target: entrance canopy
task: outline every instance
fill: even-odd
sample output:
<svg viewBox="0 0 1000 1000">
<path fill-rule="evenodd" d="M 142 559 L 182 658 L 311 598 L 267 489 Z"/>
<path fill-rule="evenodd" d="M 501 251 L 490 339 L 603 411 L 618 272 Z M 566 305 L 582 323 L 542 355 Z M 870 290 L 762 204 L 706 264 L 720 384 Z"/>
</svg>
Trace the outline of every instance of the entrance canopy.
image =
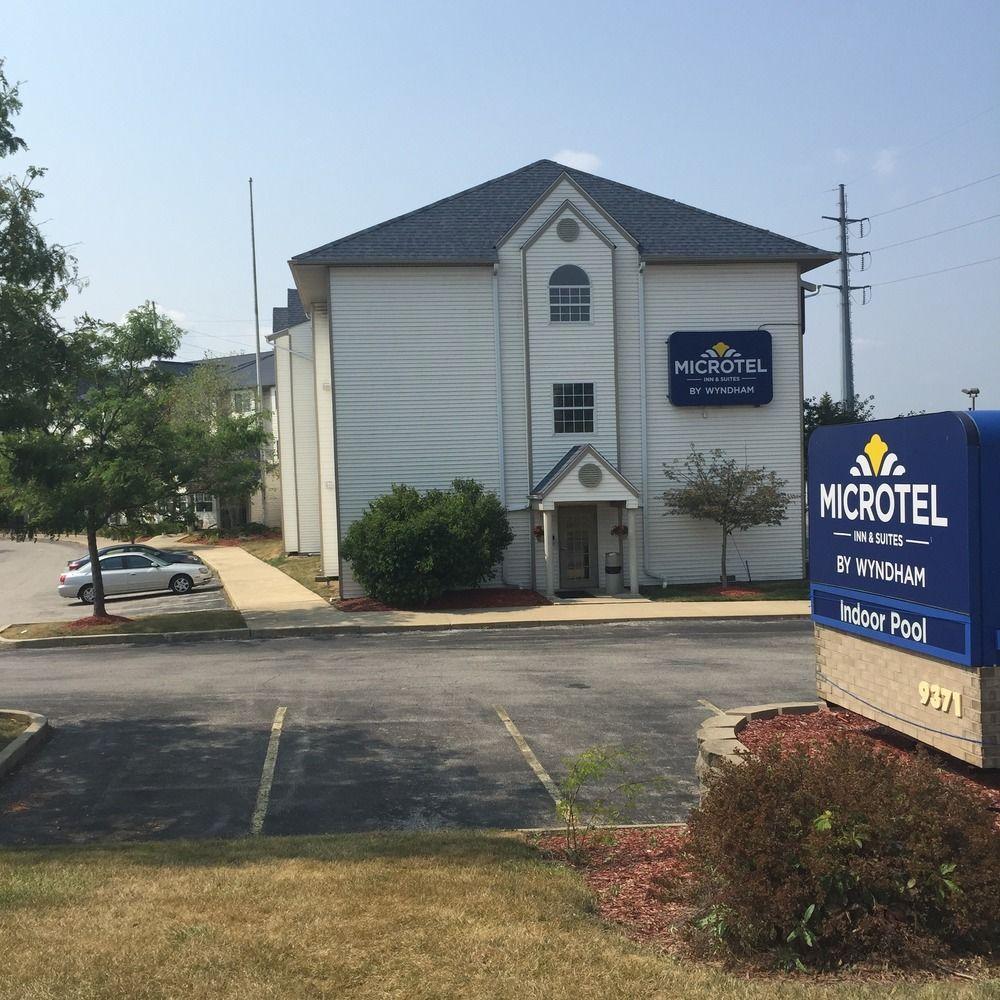
<svg viewBox="0 0 1000 1000">
<path fill-rule="evenodd" d="M 535 486 L 530 497 L 532 508 L 538 510 L 553 510 L 558 503 L 624 502 L 626 509 L 637 509 L 641 503 L 638 489 L 615 469 L 613 465 L 592 445 L 579 445 L 571 448 Z"/>
</svg>

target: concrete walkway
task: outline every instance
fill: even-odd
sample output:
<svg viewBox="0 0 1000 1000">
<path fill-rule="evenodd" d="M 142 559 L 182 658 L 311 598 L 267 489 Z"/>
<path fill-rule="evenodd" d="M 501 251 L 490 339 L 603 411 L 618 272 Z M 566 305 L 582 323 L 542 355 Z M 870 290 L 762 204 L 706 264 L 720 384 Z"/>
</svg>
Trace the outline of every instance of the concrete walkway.
<svg viewBox="0 0 1000 1000">
<path fill-rule="evenodd" d="M 254 635 L 264 630 L 278 634 L 357 630 L 436 629 L 596 623 L 674 619 L 784 617 L 809 615 L 808 601 L 748 601 L 660 602 L 644 599 L 607 597 L 561 601 L 550 606 L 478 609 L 446 612 L 429 611 L 341 612 L 284 573 L 236 546 L 191 546 L 217 572 L 233 607 L 241 612 Z M 178 544 L 178 536 L 160 536 L 149 541 L 151 545 L 167 547 Z"/>
</svg>

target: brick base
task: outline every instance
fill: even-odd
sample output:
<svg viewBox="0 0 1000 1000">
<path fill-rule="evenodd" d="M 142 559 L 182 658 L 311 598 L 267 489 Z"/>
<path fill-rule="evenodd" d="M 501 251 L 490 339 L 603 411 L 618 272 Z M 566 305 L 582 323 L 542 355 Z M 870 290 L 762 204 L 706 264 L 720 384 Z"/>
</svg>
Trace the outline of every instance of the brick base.
<svg viewBox="0 0 1000 1000">
<path fill-rule="evenodd" d="M 1000 768 L 1000 667 L 966 668 L 816 625 L 817 669 L 817 692 L 820 698 L 898 731 L 968 763 L 985 768 Z M 962 694 L 962 717 L 956 717 L 952 708 L 948 713 L 922 704 L 917 689 L 921 680 Z"/>
</svg>

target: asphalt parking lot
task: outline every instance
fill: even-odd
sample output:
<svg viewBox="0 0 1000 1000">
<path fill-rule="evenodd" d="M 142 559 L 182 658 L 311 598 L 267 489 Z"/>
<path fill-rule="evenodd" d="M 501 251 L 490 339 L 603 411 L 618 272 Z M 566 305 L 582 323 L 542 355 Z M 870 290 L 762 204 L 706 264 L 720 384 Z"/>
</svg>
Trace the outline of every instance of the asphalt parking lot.
<svg viewBox="0 0 1000 1000">
<path fill-rule="evenodd" d="M 67 600 L 57 595 L 58 576 L 66 570 L 66 562 L 85 553 L 85 546 L 70 540 L 26 542 L 0 541 L 0 577 L 5 583 L 0 589 L 0 624 L 72 620 L 89 614 L 88 606 L 76 600 Z M 175 595 L 169 592 L 109 597 L 106 602 L 109 610 L 129 617 L 133 616 L 191 611 L 224 610 L 230 607 L 219 583 L 196 589 L 189 595 Z"/>
<path fill-rule="evenodd" d="M 633 774 L 638 780 L 664 779 L 630 819 L 638 823 L 679 821 L 696 799 L 695 730 L 709 711 L 704 701 L 725 708 L 749 702 L 808 699 L 814 695 L 811 626 L 800 621 L 725 620 L 207 643 L 187 646 L 15 651 L 0 653 L 0 688 L 5 702 L 48 714 L 57 728 L 39 755 L 0 785 L 0 842 L 8 845 L 152 838 L 291 834 L 446 827 L 539 827 L 555 823 L 554 802 L 523 747 L 555 783 L 565 775 L 565 760 L 598 743 L 641 745 L 646 755 Z"/>
</svg>

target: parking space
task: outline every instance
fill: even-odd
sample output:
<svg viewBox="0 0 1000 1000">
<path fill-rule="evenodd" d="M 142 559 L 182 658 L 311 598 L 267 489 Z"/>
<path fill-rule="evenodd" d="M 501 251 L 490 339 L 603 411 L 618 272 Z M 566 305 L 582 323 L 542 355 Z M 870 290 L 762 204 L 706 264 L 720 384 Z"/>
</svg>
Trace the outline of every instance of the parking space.
<svg viewBox="0 0 1000 1000">
<path fill-rule="evenodd" d="M 268 835 L 446 827 L 538 827 L 556 822 L 553 799 L 504 720 L 505 716 L 554 783 L 564 776 L 567 759 L 600 742 L 643 747 L 644 756 L 632 774 L 637 779 L 663 779 L 631 819 L 636 822 L 677 822 L 696 800 L 695 731 L 708 711 L 699 700 L 730 707 L 748 701 L 803 700 L 813 693 L 812 636 L 807 622 L 725 621 L 465 632 L 202 644 L 181 648 L 21 651 L 0 656 L 0 680 L 9 698 L 52 717 L 57 734 L 37 759 L 0 786 L 0 842 L 8 844 L 192 836 L 241 836 L 256 828 Z"/>
</svg>

